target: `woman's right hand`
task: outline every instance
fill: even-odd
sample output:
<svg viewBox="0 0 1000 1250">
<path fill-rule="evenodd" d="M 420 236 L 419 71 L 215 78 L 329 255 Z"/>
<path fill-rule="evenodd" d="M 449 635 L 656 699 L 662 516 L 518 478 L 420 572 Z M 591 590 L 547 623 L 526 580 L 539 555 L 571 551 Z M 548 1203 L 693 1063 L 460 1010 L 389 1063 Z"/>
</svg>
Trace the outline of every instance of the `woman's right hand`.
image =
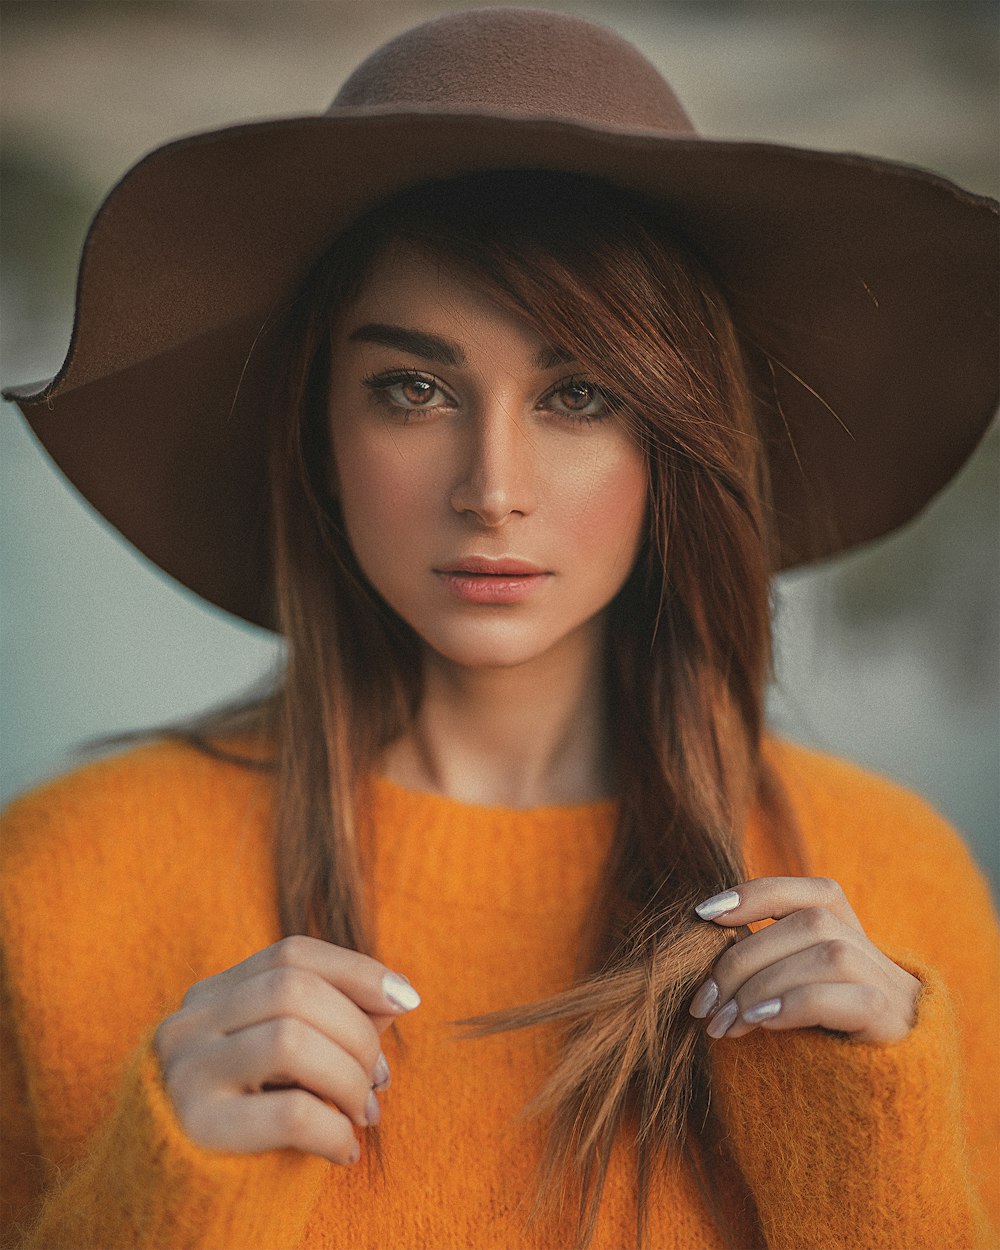
<svg viewBox="0 0 1000 1250">
<path fill-rule="evenodd" d="M 162 1021 L 153 1040 L 168 1095 L 186 1135 L 200 1145 L 217 1150 L 250 1153 L 289 1147 L 342 1164 L 356 1163 L 361 1151 L 353 1126 L 368 1127 L 380 1120 L 376 1091 L 389 1085 L 389 1071 L 378 1039 L 393 1019 L 419 1004 L 419 997 L 406 980 L 369 956 L 309 937 L 289 936 L 229 969 L 191 986 L 179 1010 Z"/>
</svg>

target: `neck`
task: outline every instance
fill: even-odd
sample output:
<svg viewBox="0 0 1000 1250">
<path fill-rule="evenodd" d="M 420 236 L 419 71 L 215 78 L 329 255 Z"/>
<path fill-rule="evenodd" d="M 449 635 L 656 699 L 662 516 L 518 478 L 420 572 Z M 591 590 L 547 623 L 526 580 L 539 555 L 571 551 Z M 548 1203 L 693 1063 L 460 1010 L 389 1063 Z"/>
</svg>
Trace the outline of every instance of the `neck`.
<svg viewBox="0 0 1000 1250">
<path fill-rule="evenodd" d="M 492 669 L 460 667 L 429 651 L 425 657 L 424 694 L 418 715 L 408 730 L 390 746 L 382 761 L 382 772 L 406 788 L 435 791 L 464 802 L 520 808 L 590 802 L 611 796 L 613 787 L 607 748 L 606 705 L 601 623 L 597 622 L 549 654 L 518 666 Z"/>
</svg>

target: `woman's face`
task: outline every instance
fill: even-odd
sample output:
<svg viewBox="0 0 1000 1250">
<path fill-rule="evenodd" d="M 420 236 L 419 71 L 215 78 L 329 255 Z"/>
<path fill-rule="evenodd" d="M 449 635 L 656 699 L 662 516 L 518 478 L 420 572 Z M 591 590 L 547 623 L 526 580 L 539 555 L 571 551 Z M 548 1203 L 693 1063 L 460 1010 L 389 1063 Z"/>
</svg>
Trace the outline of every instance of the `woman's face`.
<svg viewBox="0 0 1000 1250">
<path fill-rule="evenodd" d="M 630 573 L 643 535 L 646 505 L 646 472 L 643 454 L 605 400 L 556 343 L 543 342 L 526 324 L 424 253 L 399 244 L 382 256 L 360 294 L 334 329 L 329 410 L 334 465 L 332 482 L 354 553 L 372 585 L 434 652 L 465 667 L 510 667 L 600 639 L 602 614 Z"/>
</svg>

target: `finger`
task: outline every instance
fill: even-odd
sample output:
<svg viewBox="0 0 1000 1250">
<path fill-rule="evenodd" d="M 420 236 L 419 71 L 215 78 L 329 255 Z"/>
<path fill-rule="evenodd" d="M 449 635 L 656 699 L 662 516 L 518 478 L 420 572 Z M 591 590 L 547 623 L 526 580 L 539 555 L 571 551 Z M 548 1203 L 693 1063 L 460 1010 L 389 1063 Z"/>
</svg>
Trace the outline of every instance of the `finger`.
<svg viewBox="0 0 1000 1250">
<path fill-rule="evenodd" d="M 727 988 L 720 996 L 721 1005 L 733 999 L 739 1008 L 739 1016 L 729 1031 L 733 1035 L 741 1035 L 771 1015 L 773 1011 L 760 1012 L 760 1005 L 782 999 L 790 991 L 812 984 L 850 984 L 869 985 L 884 992 L 881 970 L 866 951 L 843 939 L 834 939 L 808 948 L 768 966 L 731 991 Z"/>
<path fill-rule="evenodd" d="M 720 1004 L 735 996 L 739 988 L 767 968 L 813 947 L 821 947 L 817 974 L 827 969 L 832 972 L 840 968 L 849 953 L 841 945 L 859 948 L 869 940 L 822 907 L 810 907 L 794 913 L 730 945 L 713 965 L 712 975 L 696 992 L 689 1009 L 696 1018 L 703 1018 Z M 837 980 L 842 978 L 835 975 L 816 975 L 813 979 Z"/>
<path fill-rule="evenodd" d="M 206 1023 L 221 1033 L 231 1034 L 269 1020 L 292 1017 L 310 1025 L 351 1054 L 365 1070 L 372 1074 L 381 1051 L 379 1033 L 372 1020 L 346 995 L 312 971 L 293 967 L 270 968 L 248 981 L 243 982 L 208 1015 Z"/>
<path fill-rule="evenodd" d="M 192 986 L 185 998 L 185 1006 L 196 1005 L 268 970 L 289 967 L 312 971 L 345 994 L 376 1021 L 385 1016 L 387 1022 L 419 1005 L 420 996 L 404 977 L 369 956 L 304 935 L 293 935 L 282 939 L 231 968 Z"/>
<path fill-rule="evenodd" d="M 744 882 L 697 905 L 695 911 L 701 919 L 714 921 L 720 925 L 736 927 L 767 919 L 779 919 L 804 908 L 823 908 L 859 932 L 863 930 L 840 885 L 831 878 L 813 877 L 765 877 Z"/>
<path fill-rule="evenodd" d="M 340 1165 L 350 1165 L 360 1158 L 360 1145 L 350 1121 L 340 1112 L 305 1090 L 292 1089 L 250 1096 L 231 1095 L 200 1103 L 197 1108 L 191 1108 L 183 1117 L 185 1132 L 200 1145 L 216 1150 L 252 1153 L 291 1147 L 306 1153 L 320 1156 Z"/>
<path fill-rule="evenodd" d="M 789 989 L 777 999 L 757 1005 L 768 1009 L 766 1018 L 756 1020 L 754 1026 L 770 1031 L 818 1027 L 849 1035 L 853 1041 L 886 1044 L 901 1040 L 909 1032 L 908 1023 L 892 1011 L 884 994 L 872 984 L 814 983 Z M 718 1026 L 713 1033 L 712 1021 L 706 1031 L 713 1037 L 738 1037 L 741 1033 L 737 1029 L 735 1022 L 727 1028 Z M 725 1005 L 716 1016 L 721 1017 L 727 1011 L 734 1003 Z"/>
<path fill-rule="evenodd" d="M 377 1122 L 379 1116 L 370 1075 L 350 1054 L 309 1025 L 295 1018 L 282 1018 L 255 1025 L 184 1053 L 165 1075 L 173 1089 L 209 1091 L 219 1090 L 242 1095 L 258 1094 L 264 1086 L 284 1088 L 298 1086 L 331 1103 L 361 1128 Z"/>
</svg>

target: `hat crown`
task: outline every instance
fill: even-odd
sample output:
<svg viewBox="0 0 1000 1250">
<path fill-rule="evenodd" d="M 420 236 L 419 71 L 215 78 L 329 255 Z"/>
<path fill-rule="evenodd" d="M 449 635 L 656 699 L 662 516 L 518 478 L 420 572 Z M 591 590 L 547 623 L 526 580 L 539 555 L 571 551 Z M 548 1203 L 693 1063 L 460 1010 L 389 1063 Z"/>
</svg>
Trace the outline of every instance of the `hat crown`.
<svg viewBox="0 0 1000 1250">
<path fill-rule="evenodd" d="M 490 8 L 445 15 L 408 30 L 371 54 L 346 81 L 328 111 L 334 115 L 346 107 L 482 112 L 502 116 L 542 116 L 602 126 L 693 134 L 695 130 L 673 92 L 659 72 L 634 46 L 603 26 L 566 14 L 511 8 Z"/>
</svg>

